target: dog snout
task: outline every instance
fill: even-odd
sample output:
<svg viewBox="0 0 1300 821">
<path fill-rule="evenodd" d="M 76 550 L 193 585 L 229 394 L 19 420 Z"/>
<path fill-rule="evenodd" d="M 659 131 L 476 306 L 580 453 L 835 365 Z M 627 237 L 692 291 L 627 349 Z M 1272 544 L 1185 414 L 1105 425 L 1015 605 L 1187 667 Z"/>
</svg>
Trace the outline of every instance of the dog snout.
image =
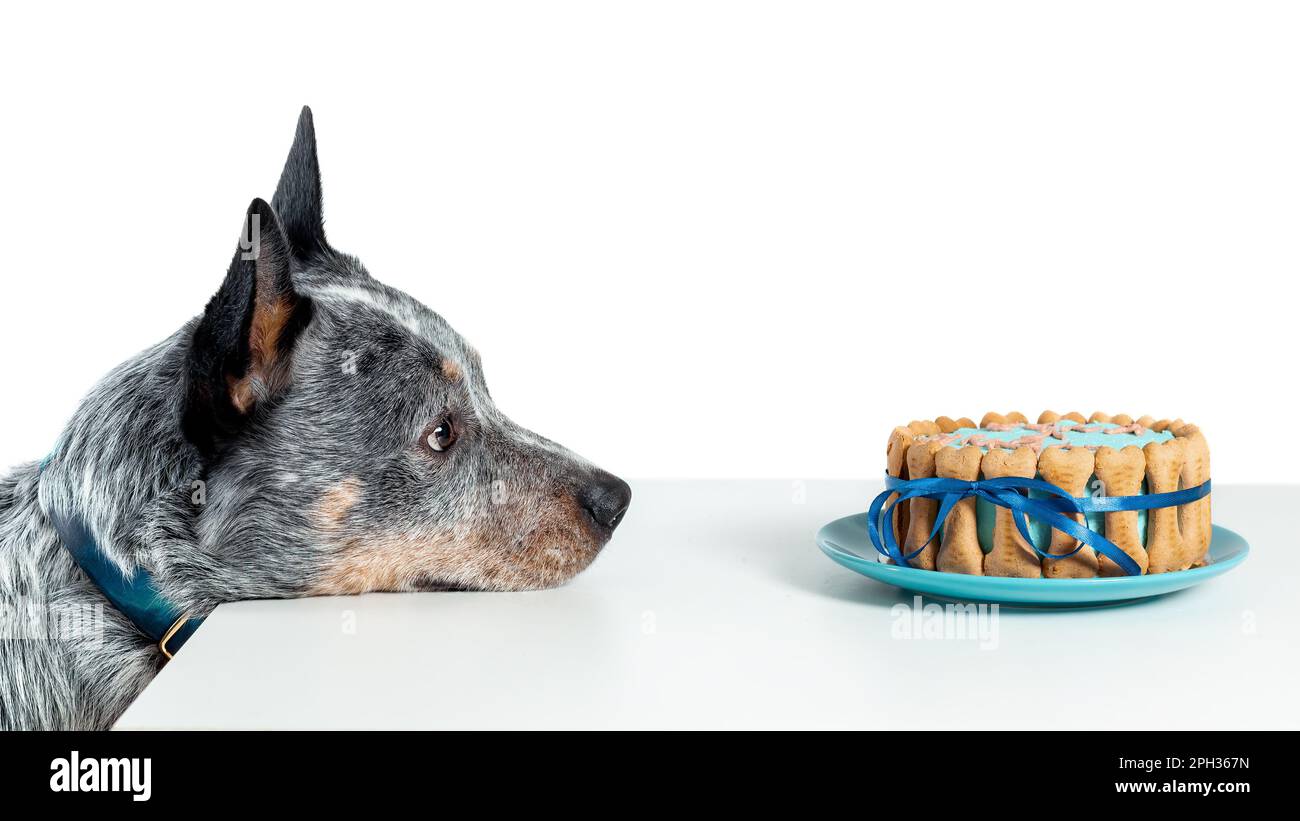
<svg viewBox="0 0 1300 821">
<path fill-rule="evenodd" d="M 602 471 L 596 471 L 583 485 L 578 492 L 578 500 L 586 511 L 597 524 L 612 531 L 621 521 L 630 504 L 631 488 L 626 482 L 617 477 Z"/>
</svg>

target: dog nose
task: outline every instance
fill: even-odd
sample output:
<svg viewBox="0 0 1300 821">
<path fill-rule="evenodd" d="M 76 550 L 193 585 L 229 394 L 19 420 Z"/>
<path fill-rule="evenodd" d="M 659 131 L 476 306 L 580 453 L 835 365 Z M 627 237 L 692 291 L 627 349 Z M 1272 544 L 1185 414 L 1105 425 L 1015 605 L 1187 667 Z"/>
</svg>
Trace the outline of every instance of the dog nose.
<svg viewBox="0 0 1300 821">
<path fill-rule="evenodd" d="M 612 530 L 618 526 L 630 503 L 631 491 L 629 484 L 617 477 L 602 471 L 597 471 L 578 492 L 579 502 L 597 524 Z"/>
</svg>

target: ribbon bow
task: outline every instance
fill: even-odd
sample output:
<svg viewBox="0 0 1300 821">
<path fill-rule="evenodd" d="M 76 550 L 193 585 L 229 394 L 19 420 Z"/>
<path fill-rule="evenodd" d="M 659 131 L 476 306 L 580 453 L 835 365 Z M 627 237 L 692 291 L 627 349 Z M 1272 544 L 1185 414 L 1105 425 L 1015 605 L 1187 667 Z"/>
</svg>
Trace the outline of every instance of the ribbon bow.
<svg viewBox="0 0 1300 821">
<path fill-rule="evenodd" d="M 904 567 L 937 537 L 953 506 L 963 498 L 976 497 L 1011 511 L 1013 520 L 1024 541 L 1043 559 L 1057 560 L 1074 555 L 1086 544 L 1115 563 L 1128 575 L 1141 575 L 1142 570 L 1136 561 L 1111 541 L 1074 519 L 1077 514 L 1146 510 L 1187 504 L 1210 494 L 1210 482 L 1191 488 L 1166 493 L 1111 497 L 1074 497 L 1060 487 L 1044 480 L 1018 477 L 1003 477 L 973 481 L 937 477 L 906 480 L 887 475 L 886 489 L 873 500 L 868 512 L 868 534 L 877 551 Z M 893 535 L 894 510 L 899 503 L 914 498 L 939 499 L 940 505 L 931 534 L 924 544 L 911 553 L 903 554 Z M 1067 554 L 1048 554 L 1033 541 L 1027 525 L 1028 515 L 1078 540 L 1077 546 Z M 1021 491 L 1037 491 L 1048 498 L 1031 498 Z M 894 502 L 884 507 L 892 492 L 900 494 Z"/>
</svg>

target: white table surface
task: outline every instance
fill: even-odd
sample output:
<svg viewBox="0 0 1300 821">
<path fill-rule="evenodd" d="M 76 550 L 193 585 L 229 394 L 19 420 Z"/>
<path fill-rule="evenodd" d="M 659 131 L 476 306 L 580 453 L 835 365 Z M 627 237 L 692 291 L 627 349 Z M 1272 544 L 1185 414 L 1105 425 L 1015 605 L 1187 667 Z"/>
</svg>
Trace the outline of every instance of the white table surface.
<svg viewBox="0 0 1300 821">
<path fill-rule="evenodd" d="M 879 483 L 759 481 L 665 482 L 637 482 L 631 511 L 610 545 L 590 569 L 564 588 L 532 593 L 430 593 L 236 603 L 220 607 L 118 722 L 120 728 L 1300 728 L 1297 580 L 1300 563 L 1296 529 L 1287 522 L 1300 508 L 1300 486 L 1215 486 L 1214 520 L 1243 534 L 1253 548 L 1245 564 L 1196 588 L 1136 605 L 1069 611 L 999 609 L 995 647 L 960 638 L 903 638 L 894 605 L 913 603 L 911 595 L 859 576 L 827 560 L 814 545 L 813 533 L 825 521 L 863 509 Z"/>
</svg>

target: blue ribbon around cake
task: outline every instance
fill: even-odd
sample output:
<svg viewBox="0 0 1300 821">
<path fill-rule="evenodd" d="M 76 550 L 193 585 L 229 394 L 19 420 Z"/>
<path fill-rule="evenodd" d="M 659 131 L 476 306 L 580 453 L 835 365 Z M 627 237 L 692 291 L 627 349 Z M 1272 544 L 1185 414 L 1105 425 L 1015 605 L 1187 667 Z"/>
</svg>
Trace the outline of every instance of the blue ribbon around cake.
<svg viewBox="0 0 1300 821">
<path fill-rule="evenodd" d="M 1138 511 L 1177 506 L 1201 499 L 1210 493 L 1210 480 L 1198 486 L 1172 492 L 1127 496 L 1075 497 L 1058 486 L 1038 478 L 1003 477 L 971 481 L 940 477 L 909 479 L 887 476 L 885 490 L 874 499 L 868 511 L 867 529 L 870 539 L 878 552 L 904 567 L 938 536 L 950 511 L 962 499 L 974 497 L 1009 510 L 1022 538 L 1042 559 L 1059 560 L 1074 555 L 1085 545 L 1114 562 L 1128 575 L 1142 575 L 1142 569 L 1136 561 L 1111 541 L 1074 518 L 1076 514 Z M 894 510 L 900 503 L 917 497 L 940 501 L 933 529 L 927 541 L 913 552 L 904 554 L 893 535 Z M 1026 517 L 1031 517 L 1078 540 L 1078 545 L 1068 553 L 1054 554 L 1046 552 L 1035 543 L 1029 531 Z M 1025 491 L 1038 491 L 1043 497 L 1029 497 Z M 888 496 L 897 492 L 898 498 L 887 506 Z"/>
</svg>

